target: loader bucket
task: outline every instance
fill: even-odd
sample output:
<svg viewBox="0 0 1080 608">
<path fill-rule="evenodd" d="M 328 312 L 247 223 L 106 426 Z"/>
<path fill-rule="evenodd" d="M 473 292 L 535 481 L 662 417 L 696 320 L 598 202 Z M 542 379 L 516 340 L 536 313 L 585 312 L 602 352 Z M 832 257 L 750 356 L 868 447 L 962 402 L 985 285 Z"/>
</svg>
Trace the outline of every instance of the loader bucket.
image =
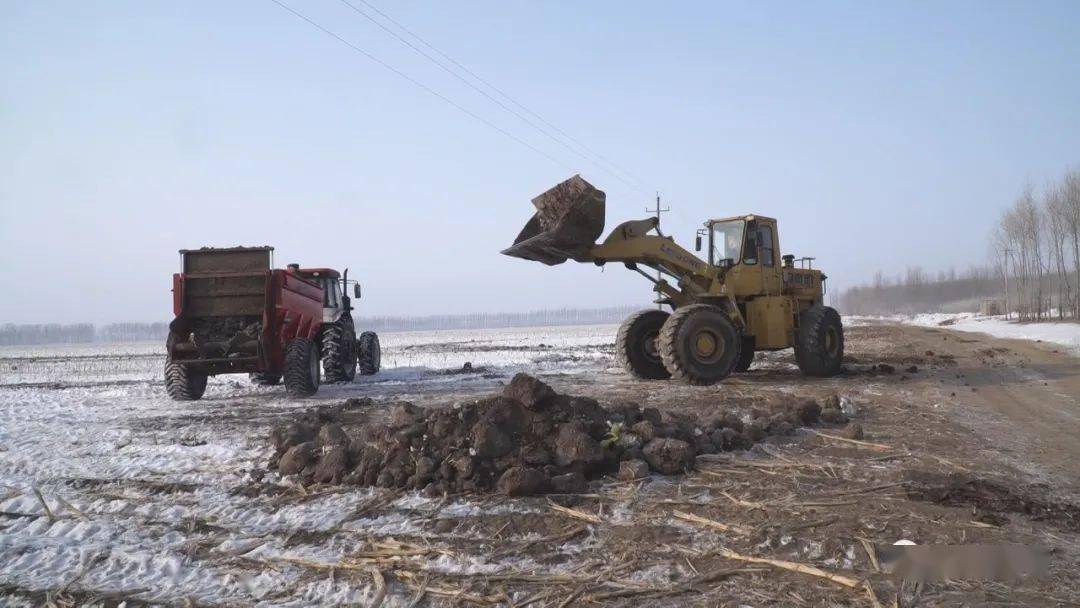
<svg viewBox="0 0 1080 608">
<path fill-rule="evenodd" d="M 541 262 L 548 265 L 558 265 L 569 259 L 585 263 L 591 259 L 589 251 L 604 230 L 606 193 L 597 189 L 579 176 L 575 175 L 531 200 L 537 210 L 517 237 L 512 246 L 501 252 L 506 255 Z"/>
</svg>

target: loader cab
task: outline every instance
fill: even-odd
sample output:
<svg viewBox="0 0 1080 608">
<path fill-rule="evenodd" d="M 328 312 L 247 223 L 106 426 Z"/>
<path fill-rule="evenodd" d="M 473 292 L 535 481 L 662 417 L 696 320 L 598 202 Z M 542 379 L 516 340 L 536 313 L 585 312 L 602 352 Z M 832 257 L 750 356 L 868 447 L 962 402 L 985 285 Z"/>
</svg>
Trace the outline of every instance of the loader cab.
<svg viewBox="0 0 1080 608">
<path fill-rule="evenodd" d="M 709 265 L 728 268 L 725 283 L 737 294 L 779 294 L 782 288 L 778 239 L 775 219 L 757 215 L 748 215 L 710 220 L 705 224 L 709 240 Z"/>
</svg>

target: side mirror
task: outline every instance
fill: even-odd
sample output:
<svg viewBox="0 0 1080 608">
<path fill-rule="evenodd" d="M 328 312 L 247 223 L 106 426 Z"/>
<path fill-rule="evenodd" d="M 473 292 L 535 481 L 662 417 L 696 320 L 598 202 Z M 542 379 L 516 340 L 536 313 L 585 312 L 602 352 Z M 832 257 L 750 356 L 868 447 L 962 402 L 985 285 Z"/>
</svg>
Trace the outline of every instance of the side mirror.
<svg viewBox="0 0 1080 608">
<path fill-rule="evenodd" d="M 702 248 L 702 238 L 700 234 L 696 236 L 695 243 L 695 251 L 696 251 L 700 252 Z"/>
<path fill-rule="evenodd" d="M 354 286 L 354 295 L 355 299 L 360 299 L 361 297 L 361 287 L 359 283 L 355 283 Z"/>
</svg>

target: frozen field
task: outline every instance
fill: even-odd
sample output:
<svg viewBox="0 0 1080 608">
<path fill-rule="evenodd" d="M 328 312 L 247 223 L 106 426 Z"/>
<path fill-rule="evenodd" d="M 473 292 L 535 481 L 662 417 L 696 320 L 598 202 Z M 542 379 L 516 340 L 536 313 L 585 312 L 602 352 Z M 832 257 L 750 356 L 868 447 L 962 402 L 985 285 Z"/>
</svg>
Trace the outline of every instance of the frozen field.
<svg viewBox="0 0 1080 608">
<path fill-rule="evenodd" d="M 476 330 L 456 330 L 389 333 L 380 335 L 383 366 L 388 372 L 382 380 L 431 378 L 431 373 L 458 370 L 468 361 L 475 367 L 489 368 L 492 372 L 526 368 L 543 370 L 555 366 L 562 370 L 596 366 L 609 360 L 617 325 L 600 325 Z M 165 362 L 163 342 L 136 342 L 132 343 L 0 347 L 0 386 L 83 386 L 122 383 L 157 383 Z M 222 376 L 211 383 L 234 385 L 240 376 Z"/>
<path fill-rule="evenodd" d="M 348 385 L 327 385 L 313 399 L 289 400 L 281 387 L 253 387 L 243 375 L 213 378 L 203 401 L 176 404 L 167 398 L 159 379 L 164 362 L 161 343 L 3 348 L 0 352 L 0 589 L 0 604 L 42 604 L 44 590 L 93 590 L 82 598 L 111 595 L 166 603 L 300 605 L 362 601 L 372 589 L 332 577 L 313 580 L 280 561 L 293 558 L 337 560 L 350 541 L 371 534 L 409 533 L 408 514 L 435 506 L 426 499 L 404 496 L 370 519 L 361 515 L 374 493 L 359 490 L 313 498 L 287 492 L 251 494 L 251 472 L 264 466 L 268 456 L 266 437 L 273 420 L 301 408 L 351 397 L 428 399 L 452 391 L 456 396 L 489 390 L 520 369 L 563 374 L 603 372 L 611 357 L 614 326 L 590 326 L 382 334 L 384 372 Z M 468 571 L 494 568 L 493 564 L 454 561 L 443 555 L 435 567 Z M 464 503 L 443 505 L 443 512 L 468 512 L 475 507 Z M 460 373 L 465 362 L 472 362 L 474 373 Z M 297 542 L 304 537 L 318 538 L 318 543 Z"/>
<path fill-rule="evenodd" d="M 892 584 L 873 568 L 859 538 L 885 546 L 900 538 L 936 544 L 1049 542 L 1058 553 L 1051 580 L 993 589 L 995 596 L 967 583 L 930 588 L 926 605 L 1065 605 L 1080 594 L 1072 575 L 1080 558 L 1076 436 L 1077 361 L 1040 344 L 1005 342 L 976 334 L 953 334 L 948 326 L 912 327 L 878 319 L 848 324 L 847 347 L 854 370 L 832 379 L 808 379 L 799 374 L 789 350 L 758 358 L 748 373 L 711 387 L 636 381 L 612 366 L 615 325 L 383 334 L 384 372 L 349 384 L 325 385 L 314 399 L 289 399 L 281 387 L 254 387 L 242 375 L 215 378 L 200 402 L 172 403 L 161 386 L 162 345 L 154 343 L 0 349 L 0 606 L 83 605 L 258 606 L 369 605 L 387 588 L 381 606 L 444 606 L 572 606 L 575 597 L 606 607 L 869 605 L 864 594 L 759 566 L 742 567 L 719 556 L 721 549 L 804 563 L 871 580 L 886 593 Z M 624 483 L 607 477 L 591 483 L 586 494 L 517 498 L 491 494 L 428 498 L 409 491 L 349 486 L 300 487 L 268 470 L 270 428 L 312 406 L 371 396 L 375 403 L 355 406 L 372 419 L 382 418 L 395 400 L 442 406 L 494 391 L 519 370 L 538 375 L 567 394 L 591 396 L 606 404 L 627 400 L 669 411 L 706 416 L 728 407 L 743 413 L 800 398 L 843 398 L 880 450 L 838 446 L 804 430 L 743 452 L 716 455 L 691 474 Z M 994 525 L 972 521 L 973 506 L 940 504 L 904 493 L 909 474 L 956 472 L 993 480 L 993 487 L 1071 518 L 1065 524 L 1035 520 L 992 501 Z M 745 530 L 733 535 L 704 530 L 672 516 L 683 510 Z M 557 511 L 550 500 L 560 500 L 596 519 L 587 522 Z M 1063 493 L 1067 502 L 1046 502 L 1035 482 Z M 881 363 L 920 371 L 882 375 L 868 369 Z"/>
</svg>

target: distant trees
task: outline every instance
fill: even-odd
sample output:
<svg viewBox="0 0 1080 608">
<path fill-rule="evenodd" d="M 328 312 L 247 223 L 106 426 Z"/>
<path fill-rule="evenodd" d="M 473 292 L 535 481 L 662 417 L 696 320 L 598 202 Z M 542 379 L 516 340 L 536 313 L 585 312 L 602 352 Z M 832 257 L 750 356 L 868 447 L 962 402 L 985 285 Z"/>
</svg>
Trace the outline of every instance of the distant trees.
<svg viewBox="0 0 1080 608">
<path fill-rule="evenodd" d="M 1061 180 L 1048 186 L 1040 193 L 1028 184 L 1009 208 L 1004 211 L 990 236 L 990 265 L 986 267 L 972 266 L 963 272 L 939 270 L 934 277 L 917 266 L 909 267 L 893 281 L 878 270 L 870 284 L 853 287 L 841 293 L 836 303 L 847 314 L 880 314 L 975 311 L 984 298 L 1007 298 L 1009 311 L 1018 313 L 1021 320 L 1037 320 L 1070 317 L 1080 319 L 1080 168 L 1066 173 Z"/>
<path fill-rule="evenodd" d="M 991 268 L 973 265 L 966 270 L 959 272 L 952 268 L 939 271 L 932 277 L 919 266 L 908 267 L 894 279 L 880 271 L 876 272 L 870 285 L 856 286 L 841 292 L 836 305 L 846 314 L 911 314 L 934 311 L 956 312 L 977 310 L 982 300 L 1000 294 L 1000 287 L 994 279 Z"/>
<path fill-rule="evenodd" d="M 86 343 L 94 341 L 95 330 L 93 324 L 47 324 L 17 325 L 9 323 L 0 326 L 0 345 L 23 345 L 69 343 Z"/>
<path fill-rule="evenodd" d="M 96 328 L 96 341 L 108 342 L 152 341 L 157 340 L 164 342 L 168 334 L 168 323 L 163 322 L 147 323 L 126 322 L 106 325 Z"/>
<path fill-rule="evenodd" d="M 420 317 L 395 317 L 389 316 L 360 318 L 356 323 L 359 330 L 397 331 L 494 328 L 536 326 L 605 324 L 622 322 L 629 314 L 648 304 L 591 309 L 571 308 L 541 310 L 517 313 L 474 313 L 439 315 Z M 68 344 L 73 343 L 107 342 L 159 341 L 164 345 L 168 330 L 168 323 L 140 323 L 130 322 L 110 324 L 96 327 L 92 324 L 0 325 L 0 345 Z"/>
<path fill-rule="evenodd" d="M 996 273 L 1003 282 L 1009 284 L 1007 296 L 1011 310 L 1016 310 L 1022 320 L 1041 320 L 1055 311 L 1058 318 L 1072 317 L 1080 319 L 1080 302 L 1077 280 L 1080 275 L 1080 170 L 1072 170 L 1058 183 L 1050 185 L 1038 196 L 1030 185 L 1025 188 L 1012 206 L 1003 213 L 991 237 L 991 248 Z"/>
<path fill-rule="evenodd" d="M 388 316 L 359 318 L 356 322 L 358 330 L 368 329 L 380 331 L 412 331 L 517 327 L 535 327 L 559 325 L 579 325 L 620 323 L 633 312 L 641 309 L 644 305 L 631 305 L 593 309 L 564 308 L 515 313 L 473 313 L 416 317 L 396 317 Z"/>
<path fill-rule="evenodd" d="M 72 344 L 98 342 L 120 342 L 160 340 L 163 344 L 167 334 L 167 323 L 122 323 L 110 324 L 97 327 L 90 323 L 68 324 L 30 324 L 18 325 L 9 323 L 0 326 L 0 345 Z"/>
</svg>

